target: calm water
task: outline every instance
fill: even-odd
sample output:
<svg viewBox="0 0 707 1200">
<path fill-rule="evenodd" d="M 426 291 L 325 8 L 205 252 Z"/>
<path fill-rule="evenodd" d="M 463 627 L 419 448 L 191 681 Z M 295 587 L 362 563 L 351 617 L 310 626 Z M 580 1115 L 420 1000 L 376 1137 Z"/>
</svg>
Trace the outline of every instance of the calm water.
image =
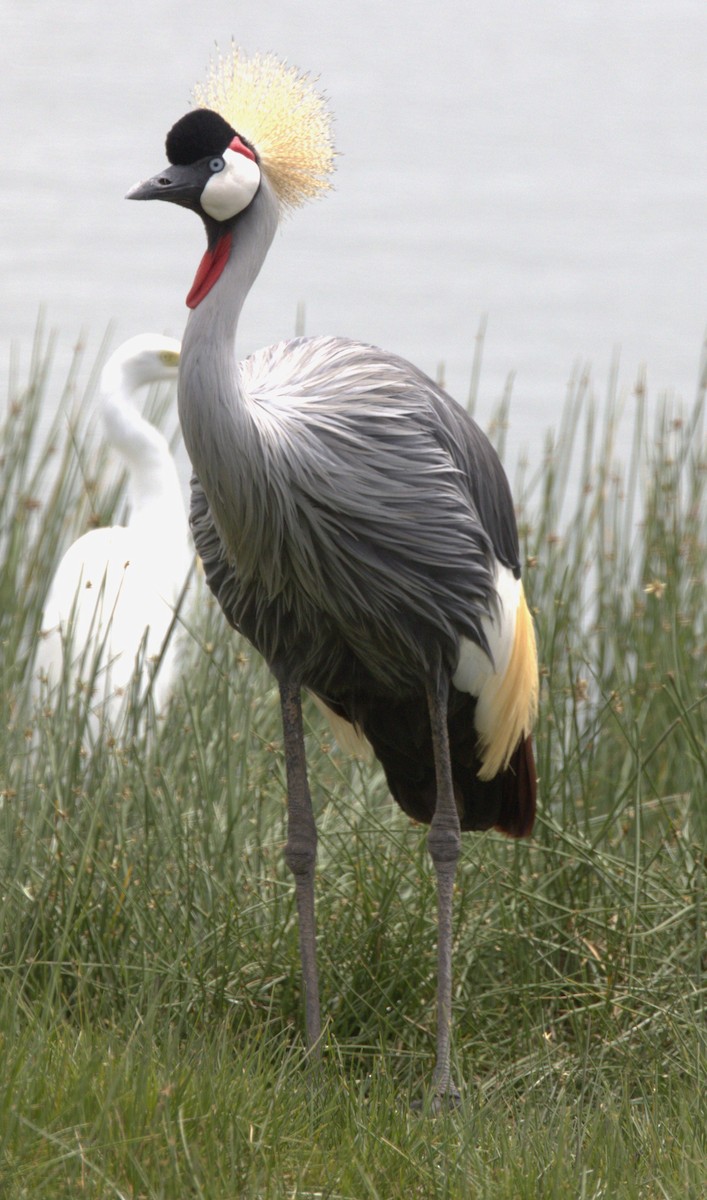
<svg viewBox="0 0 707 1200">
<path fill-rule="evenodd" d="M 493 5 L 362 0 L 338 4 L 203 0 L 198 7 L 186 0 L 125 0 L 98 8 L 91 0 L 5 0 L 2 72 L 2 284 L 0 353 L 3 376 L 13 341 L 26 364 L 39 305 L 60 331 L 60 365 L 82 329 L 96 350 L 110 321 L 112 342 L 150 328 L 180 336 L 186 314 L 183 301 L 202 251 L 202 230 L 191 214 L 164 206 L 129 205 L 122 199 L 129 185 L 162 167 L 164 132 L 188 107 L 190 87 L 202 74 L 213 45 L 233 38 L 250 50 L 272 50 L 319 75 L 335 112 L 339 161 L 335 192 L 285 223 L 248 305 L 239 331 L 241 353 L 292 333 L 298 301 L 306 302 L 306 331 L 343 333 L 386 346 L 435 374 L 442 360 L 451 392 L 466 397 L 475 331 L 484 314 L 489 319 L 480 395 L 482 416 L 491 410 L 510 371 L 515 371 L 513 418 L 516 443 L 539 445 L 543 429 L 554 421 L 574 363 L 591 361 L 600 394 L 616 347 L 621 348 L 621 380 L 628 389 L 645 362 L 651 391 L 670 389 L 691 398 L 707 316 L 705 203 L 707 196 L 707 7 L 702 0 L 626 0 L 614 6 L 599 0 L 495 0 Z"/>
</svg>

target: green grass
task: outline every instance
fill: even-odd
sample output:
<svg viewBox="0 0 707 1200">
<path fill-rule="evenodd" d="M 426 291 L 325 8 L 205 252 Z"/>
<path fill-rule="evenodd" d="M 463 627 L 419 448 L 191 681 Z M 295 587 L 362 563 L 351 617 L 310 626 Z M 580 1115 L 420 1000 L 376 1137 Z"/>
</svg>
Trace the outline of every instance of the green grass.
<svg viewBox="0 0 707 1200">
<path fill-rule="evenodd" d="M 25 383 L 14 387 L 2 436 L 0 628 L 3 711 L 0 750 L 0 1192 L 4 1200 L 97 1197 L 424 1198 L 694 1200 L 707 1196 L 705 866 L 706 798 L 704 389 L 693 405 L 647 404 L 641 386 L 622 401 L 615 379 L 600 406 L 586 377 L 576 378 L 542 464 L 516 482 L 529 598 L 537 618 L 543 681 L 537 744 L 542 806 L 533 840 L 515 844 L 493 834 L 465 837 L 455 912 L 455 1056 L 464 1094 L 461 1110 L 432 1120 L 411 1112 L 433 1065 L 435 978 L 434 884 L 423 831 L 390 803 L 380 769 L 343 758 L 314 710 L 307 709 L 308 751 L 320 838 L 317 891 L 322 1001 L 327 1023 L 324 1077 L 312 1088 L 304 1065 L 298 945 L 292 882 L 283 864 L 284 794 L 278 706 L 271 679 L 253 651 L 230 634 L 201 587 L 186 618 L 184 678 L 151 743 L 81 751 L 81 705 L 34 715 L 27 702 L 31 655 L 47 583 L 64 547 L 93 520 L 108 521 L 122 502 L 100 456 L 83 452 L 87 403 L 77 398 L 79 365 L 67 385 L 72 435 L 63 412 L 47 436 L 38 434 L 50 350 L 39 337 Z M 493 428 L 501 440 L 508 415 L 502 406 Z"/>
</svg>

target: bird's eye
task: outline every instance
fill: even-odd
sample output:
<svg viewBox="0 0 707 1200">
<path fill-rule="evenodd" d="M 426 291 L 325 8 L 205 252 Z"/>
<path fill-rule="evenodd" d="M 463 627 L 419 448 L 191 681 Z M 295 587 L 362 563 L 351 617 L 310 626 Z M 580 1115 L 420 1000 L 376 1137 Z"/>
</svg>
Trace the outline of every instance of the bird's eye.
<svg viewBox="0 0 707 1200">
<path fill-rule="evenodd" d="M 209 162 L 209 168 L 212 173 L 217 173 L 223 170 L 225 165 L 224 159 L 221 157 L 214 157 Z"/>
</svg>

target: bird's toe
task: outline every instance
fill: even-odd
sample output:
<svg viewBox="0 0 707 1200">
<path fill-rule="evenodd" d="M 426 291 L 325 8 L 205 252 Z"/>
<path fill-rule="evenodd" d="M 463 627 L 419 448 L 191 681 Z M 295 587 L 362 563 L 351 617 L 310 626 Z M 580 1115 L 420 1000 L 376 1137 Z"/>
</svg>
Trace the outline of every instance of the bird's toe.
<svg viewBox="0 0 707 1200">
<path fill-rule="evenodd" d="M 455 1085 L 451 1084 L 443 1091 L 433 1087 L 423 1098 L 412 1102 L 411 1107 L 412 1111 L 418 1115 L 425 1117 L 435 1117 L 455 1111 L 461 1107 L 462 1099 L 461 1094 Z"/>
</svg>

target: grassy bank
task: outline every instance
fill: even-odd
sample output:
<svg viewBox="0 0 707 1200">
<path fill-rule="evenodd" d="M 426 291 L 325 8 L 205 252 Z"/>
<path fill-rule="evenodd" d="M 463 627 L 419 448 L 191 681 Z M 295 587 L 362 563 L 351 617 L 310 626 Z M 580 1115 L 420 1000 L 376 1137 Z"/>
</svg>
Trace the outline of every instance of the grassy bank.
<svg viewBox="0 0 707 1200">
<path fill-rule="evenodd" d="M 37 423 L 46 399 L 46 355 L 37 347 L 27 379 L 11 398 L 0 445 L 4 479 L 0 552 L 3 717 L 0 742 L 0 1191 L 3 1198 L 178 1197 L 482 1198 L 701 1198 L 707 1194 L 705 843 L 707 824 L 704 393 L 682 410 L 646 400 L 641 385 L 622 400 L 616 385 L 598 406 L 587 377 L 575 379 L 541 465 L 522 471 L 516 486 L 529 598 L 537 620 L 544 685 L 536 748 L 543 797 L 535 837 L 519 845 L 492 834 L 465 837 L 455 913 L 455 1052 L 464 1094 L 461 1111 L 428 1121 L 409 1111 L 432 1068 L 435 985 L 434 884 L 422 830 L 392 807 L 379 769 L 343 758 L 314 709 L 308 709 L 308 751 L 320 839 L 318 886 L 321 988 L 328 1038 L 322 1085 L 312 1092 L 303 1068 L 301 999 L 293 889 L 282 859 L 285 814 L 278 706 L 271 679 L 253 651 L 231 635 L 199 585 L 184 622 L 184 679 L 150 744 L 81 751 L 81 705 L 34 713 L 27 703 L 31 656 L 47 584 L 64 546 L 90 523 L 120 511 L 120 486 L 107 481 L 102 456 L 83 452 L 87 404 L 70 399 L 77 415 L 40 437 Z"/>
</svg>

